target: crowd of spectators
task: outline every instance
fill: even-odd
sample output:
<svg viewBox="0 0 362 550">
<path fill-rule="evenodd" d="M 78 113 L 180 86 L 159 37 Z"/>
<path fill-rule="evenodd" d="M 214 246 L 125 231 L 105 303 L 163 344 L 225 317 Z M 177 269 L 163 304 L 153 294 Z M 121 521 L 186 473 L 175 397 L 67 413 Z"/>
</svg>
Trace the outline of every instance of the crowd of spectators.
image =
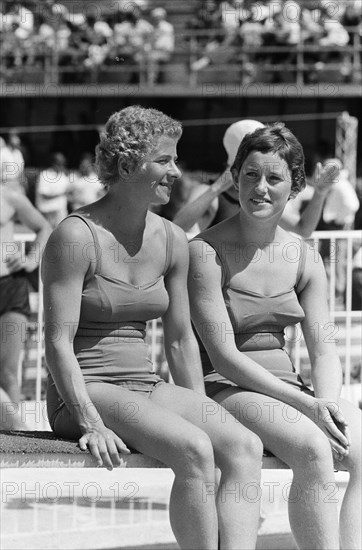
<svg viewBox="0 0 362 550">
<path fill-rule="evenodd" d="M 142 2 L 125 2 L 113 3 L 113 10 L 106 9 L 106 5 L 99 4 L 99 10 L 85 10 L 77 14 L 63 5 L 51 0 L 36 3 L 31 0 L 19 2 L 0 2 L 0 31 L 2 51 L 2 71 L 5 78 L 15 72 L 19 67 L 31 70 L 38 67 L 42 70 L 56 67 L 61 81 L 78 82 L 84 80 L 85 76 L 91 74 L 96 78 L 99 68 L 111 66 L 134 66 L 135 70 L 133 77 L 136 82 L 146 67 L 151 67 L 146 76 L 152 82 L 163 78 L 159 67 L 171 58 L 174 48 L 174 28 L 167 20 L 167 11 L 160 6 L 147 11 L 147 18 Z M 63 76 L 66 71 L 69 76 Z"/>
<path fill-rule="evenodd" d="M 320 73 L 329 67 L 334 66 L 346 81 L 352 79 L 352 56 L 350 52 L 343 51 L 343 47 L 356 45 L 356 38 L 361 36 L 362 13 L 360 0 L 350 0 L 346 3 L 329 2 L 324 0 L 318 0 L 309 4 L 300 0 L 269 0 L 261 2 L 253 0 L 233 0 L 223 1 L 212 0 L 202 3 L 195 17 L 190 22 L 189 28 L 205 36 L 203 40 L 198 40 L 198 44 L 202 46 L 198 57 L 191 66 L 196 72 L 211 64 L 225 63 L 243 65 L 244 72 L 254 81 L 259 66 L 271 65 L 296 65 L 296 46 L 303 44 L 307 48 L 303 60 L 308 65 L 305 72 L 306 82 L 317 81 Z M 280 77 L 280 71 L 271 73 L 277 81 Z M 258 51 L 245 54 L 249 48 Z M 275 51 L 279 47 L 284 50 Z"/>
<path fill-rule="evenodd" d="M 101 3 L 88 10 L 77 13 L 54 0 L 36 0 L 4 1 L 0 2 L 0 37 L 2 52 L 2 77 L 6 79 L 20 68 L 32 71 L 37 67 L 42 70 L 56 67 L 60 82 L 81 82 L 90 77 L 96 81 L 100 71 L 109 67 L 124 67 L 132 82 L 162 83 L 164 76 L 162 65 L 173 59 L 175 47 L 184 53 L 184 64 L 192 71 L 198 71 L 210 64 L 234 63 L 239 65 L 252 81 L 256 79 L 259 64 L 296 64 L 295 46 L 302 43 L 315 49 L 304 54 L 304 61 L 314 69 L 306 71 L 307 79 L 312 82 L 327 65 L 338 64 L 343 77 L 347 80 L 352 79 L 352 55 L 340 50 L 347 45 L 356 45 L 355 29 L 361 29 L 362 15 L 360 0 L 337 3 L 324 0 L 315 0 L 311 5 L 302 0 L 200 0 L 198 9 L 194 13 L 184 6 L 186 16 L 177 33 L 164 8 L 149 0 L 113 1 L 111 7 Z M 280 47 L 285 47 L 284 51 L 263 51 L 244 54 L 248 48 Z M 186 39 L 190 30 L 196 40 Z M 190 67 L 190 52 L 192 48 L 193 60 Z"/>
</svg>

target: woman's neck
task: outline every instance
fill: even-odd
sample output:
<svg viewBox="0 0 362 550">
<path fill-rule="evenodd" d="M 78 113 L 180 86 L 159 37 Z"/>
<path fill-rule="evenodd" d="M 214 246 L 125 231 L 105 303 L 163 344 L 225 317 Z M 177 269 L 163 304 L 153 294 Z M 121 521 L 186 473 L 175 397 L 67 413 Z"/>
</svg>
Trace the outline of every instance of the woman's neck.
<svg viewBox="0 0 362 550">
<path fill-rule="evenodd" d="M 251 242 L 259 248 L 263 248 L 266 244 L 271 242 L 274 240 L 278 225 L 279 220 L 272 219 L 264 220 L 256 219 L 254 220 L 246 217 L 244 212 L 240 211 L 238 215 L 235 217 L 237 226 L 238 237 L 244 245 L 249 245 Z"/>
<path fill-rule="evenodd" d="M 140 232 L 145 228 L 147 215 L 148 215 L 148 207 L 137 199 L 124 193 L 116 193 L 111 188 L 108 192 L 100 201 L 101 208 L 105 222 L 108 228 L 113 228 L 118 232 L 131 235 Z"/>
</svg>

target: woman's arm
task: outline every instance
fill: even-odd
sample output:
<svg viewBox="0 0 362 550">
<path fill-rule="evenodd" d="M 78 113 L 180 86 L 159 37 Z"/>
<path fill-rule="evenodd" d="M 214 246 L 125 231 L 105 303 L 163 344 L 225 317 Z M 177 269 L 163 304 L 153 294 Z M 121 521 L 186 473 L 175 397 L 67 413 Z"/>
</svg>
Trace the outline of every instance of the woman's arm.
<svg viewBox="0 0 362 550">
<path fill-rule="evenodd" d="M 325 200 L 335 181 L 339 174 L 336 166 L 332 164 L 328 164 L 324 167 L 319 163 L 317 163 L 316 178 L 314 184 L 314 194 L 303 211 L 299 214 L 291 213 L 288 208 L 285 209 L 279 224 L 285 230 L 294 232 L 307 239 L 316 228 L 321 217 Z"/>
<path fill-rule="evenodd" d="M 299 293 L 298 298 L 305 314 L 305 320 L 301 323 L 311 363 L 311 373 L 313 386 L 316 397 L 326 398 L 338 402 L 342 385 L 342 370 L 336 346 L 338 339 L 338 326 L 330 320 L 327 297 L 327 281 L 322 258 L 314 249 L 308 247 L 305 267 L 300 284 L 302 289 Z"/>
<path fill-rule="evenodd" d="M 9 258 L 9 267 L 13 272 L 22 269 L 28 272 L 34 271 L 38 266 L 40 262 L 41 255 L 44 249 L 47 240 L 51 232 L 51 228 L 47 221 L 41 214 L 32 204 L 26 196 L 21 193 L 12 191 L 6 195 L 14 210 L 19 221 L 34 232 L 36 235 L 35 239 L 31 244 L 30 250 L 24 259 L 19 254 Z"/>
<path fill-rule="evenodd" d="M 83 283 L 90 264 L 89 260 L 83 252 L 93 239 L 89 230 L 81 220 L 69 219 L 60 224 L 50 237 L 44 252 L 42 266 L 42 276 L 44 284 L 45 346 L 47 364 L 56 385 L 58 391 L 70 412 L 73 420 L 80 428 L 83 435 L 78 443 L 83 450 L 88 446 L 100 465 L 104 463 L 109 468 L 120 463 L 118 453 L 128 451 L 120 438 L 105 426 L 88 394 L 82 373 L 73 350 L 73 341 L 78 327 Z"/>
<path fill-rule="evenodd" d="M 176 215 L 173 220 L 175 224 L 181 227 L 184 231 L 188 231 L 195 223 L 199 223 L 201 227 L 205 228 L 210 225 L 216 214 L 218 204 L 217 200 L 220 194 L 231 186 L 233 182 L 230 170 L 226 170 L 218 179 L 209 186 L 202 186 L 203 191 L 200 195 L 201 185 L 195 188 L 194 192 L 191 195 L 190 200 Z"/>
<path fill-rule="evenodd" d="M 305 318 L 302 323 L 302 327 L 311 363 L 311 376 L 316 398 L 323 399 L 330 404 L 329 408 L 332 420 L 350 443 L 349 428 L 341 413 L 338 405 L 342 384 L 342 369 L 336 346 L 338 339 L 338 325 L 330 321 L 327 297 L 327 280 L 322 258 L 315 250 L 309 247 L 304 271 L 300 282 L 301 290 L 298 297 L 305 314 Z M 334 438 L 330 438 L 332 447 L 339 453 L 340 449 L 336 446 Z"/>
<path fill-rule="evenodd" d="M 196 339 L 191 326 L 189 303 L 187 288 L 187 275 L 189 263 L 188 246 L 185 235 L 182 230 L 173 225 L 174 238 L 171 265 L 165 280 L 165 285 L 169 295 L 169 307 L 163 318 L 164 339 L 166 356 L 171 373 L 176 384 L 205 394 L 199 351 Z"/>
<path fill-rule="evenodd" d="M 323 412 L 324 416 L 320 415 L 320 410 L 328 405 L 328 400 L 319 401 L 311 396 L 299 391 L 270 373 L 260 365 L 238 350 L 235 344 L 234 332 L 225 305 L 221 288 L 221 268 L 212 247 L 206 243 L 201 241 L 190 242 L 190 257 L 189 288 L 192 319 L 207 351 L 214 368 L 228 379 L 245 388 L 277 399 L 296 408 L 317 423 L 325 433 L 330 433 L 344 445 L 348 444 L 346 438 L 338 429 L 330 418 L 328 410 Z"/>
</svg>

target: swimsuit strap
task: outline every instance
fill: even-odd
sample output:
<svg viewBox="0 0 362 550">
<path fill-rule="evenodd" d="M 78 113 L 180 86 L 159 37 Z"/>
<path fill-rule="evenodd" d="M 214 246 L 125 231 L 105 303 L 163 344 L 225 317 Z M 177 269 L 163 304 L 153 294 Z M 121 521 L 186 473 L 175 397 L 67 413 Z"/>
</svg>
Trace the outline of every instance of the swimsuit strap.
<svg viewBox="0 0 362 550">
<path fill-rule="evenodd" d="M 165 228 L 166 234 L 166 255 L 164 268 L 163 273 L 164 278 L 167 274 L 169 270 L 171 264 L 173 245 L 173 232 L 172 225 L 170 221 L 162 217 L 161 218 L 162 220 Z"/>
<path fill-rule="evenodd" d="M 94 252 L 95 258 L 90 260 L 93 267 L 93 271 L 92 276 L 100 273 L 101 267 L 101 249 L 98 237 L 96 231 L 94 222 L 93 222 L 82 215 L 77 213 L 73 213 L 68 215 L 66 219 L 71 217 L 75 217 L 81 219 L 88 227 L 92 235 L 93 239 L 94 248 Z M 85 279 L 89 278 L 88 273 Z M 92 259 L 92 253 L 91 256 Z"/>
<path fill-rule="evenodd" d="M 302 239 L 300 239 L 301 247 L 301 251 L 299 260 L 295 286 L 295 288 L 298 294 L 298 287 L 305 268 L 307 253 L 307 246 L 306 242 Z"/>
<path fill-rule="evenodd" d="M 196 241 L 200 241 L 205 243 L 211 246 L 220 262 L 221 267 L 222 271 L 222 277 L 221 286 L 222 288 L 228 284 L 230 280 L 230 272 L 226 260 L 223 260 L 222 255 L 219 251 L 217 247 L 215 242 L 212 242 L 208 240 L 204 237 L 194 237 L 190 242 Z"/>
</svg>

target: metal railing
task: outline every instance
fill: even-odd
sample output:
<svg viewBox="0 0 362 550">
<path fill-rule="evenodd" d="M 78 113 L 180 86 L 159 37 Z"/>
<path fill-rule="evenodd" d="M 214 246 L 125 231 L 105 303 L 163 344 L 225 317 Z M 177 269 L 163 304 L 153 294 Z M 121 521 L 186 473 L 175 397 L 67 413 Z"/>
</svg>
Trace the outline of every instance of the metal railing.
<svg viewBox="0 0 362 550">
<path fill-rule="evenodd" d="M 362 313 L 361 309 L 357 310 L 352 308 L 353 256 L 354 248 L 362 246 L 362 231 L 350 230 L 336 230 L 334 231 L 315 231 L 308 241 L 314 247 L 316 254 L 323 249 L 322 255 L 328 278 L 328 297 L 330 316 L 331 320 L 328 339 L 336 343 L 342 364 L 344 379 L 344 395 L 353 398 L 353 392 L 350 385 L 356 380 L 352 380 L 352 367 L 361 363 L 361 343 Z M 290 333 L 290 338 L 287 347 L 297 371 L 309 377 L 310 370 L 308 354 L 300 326 Z"/>
</svg>

